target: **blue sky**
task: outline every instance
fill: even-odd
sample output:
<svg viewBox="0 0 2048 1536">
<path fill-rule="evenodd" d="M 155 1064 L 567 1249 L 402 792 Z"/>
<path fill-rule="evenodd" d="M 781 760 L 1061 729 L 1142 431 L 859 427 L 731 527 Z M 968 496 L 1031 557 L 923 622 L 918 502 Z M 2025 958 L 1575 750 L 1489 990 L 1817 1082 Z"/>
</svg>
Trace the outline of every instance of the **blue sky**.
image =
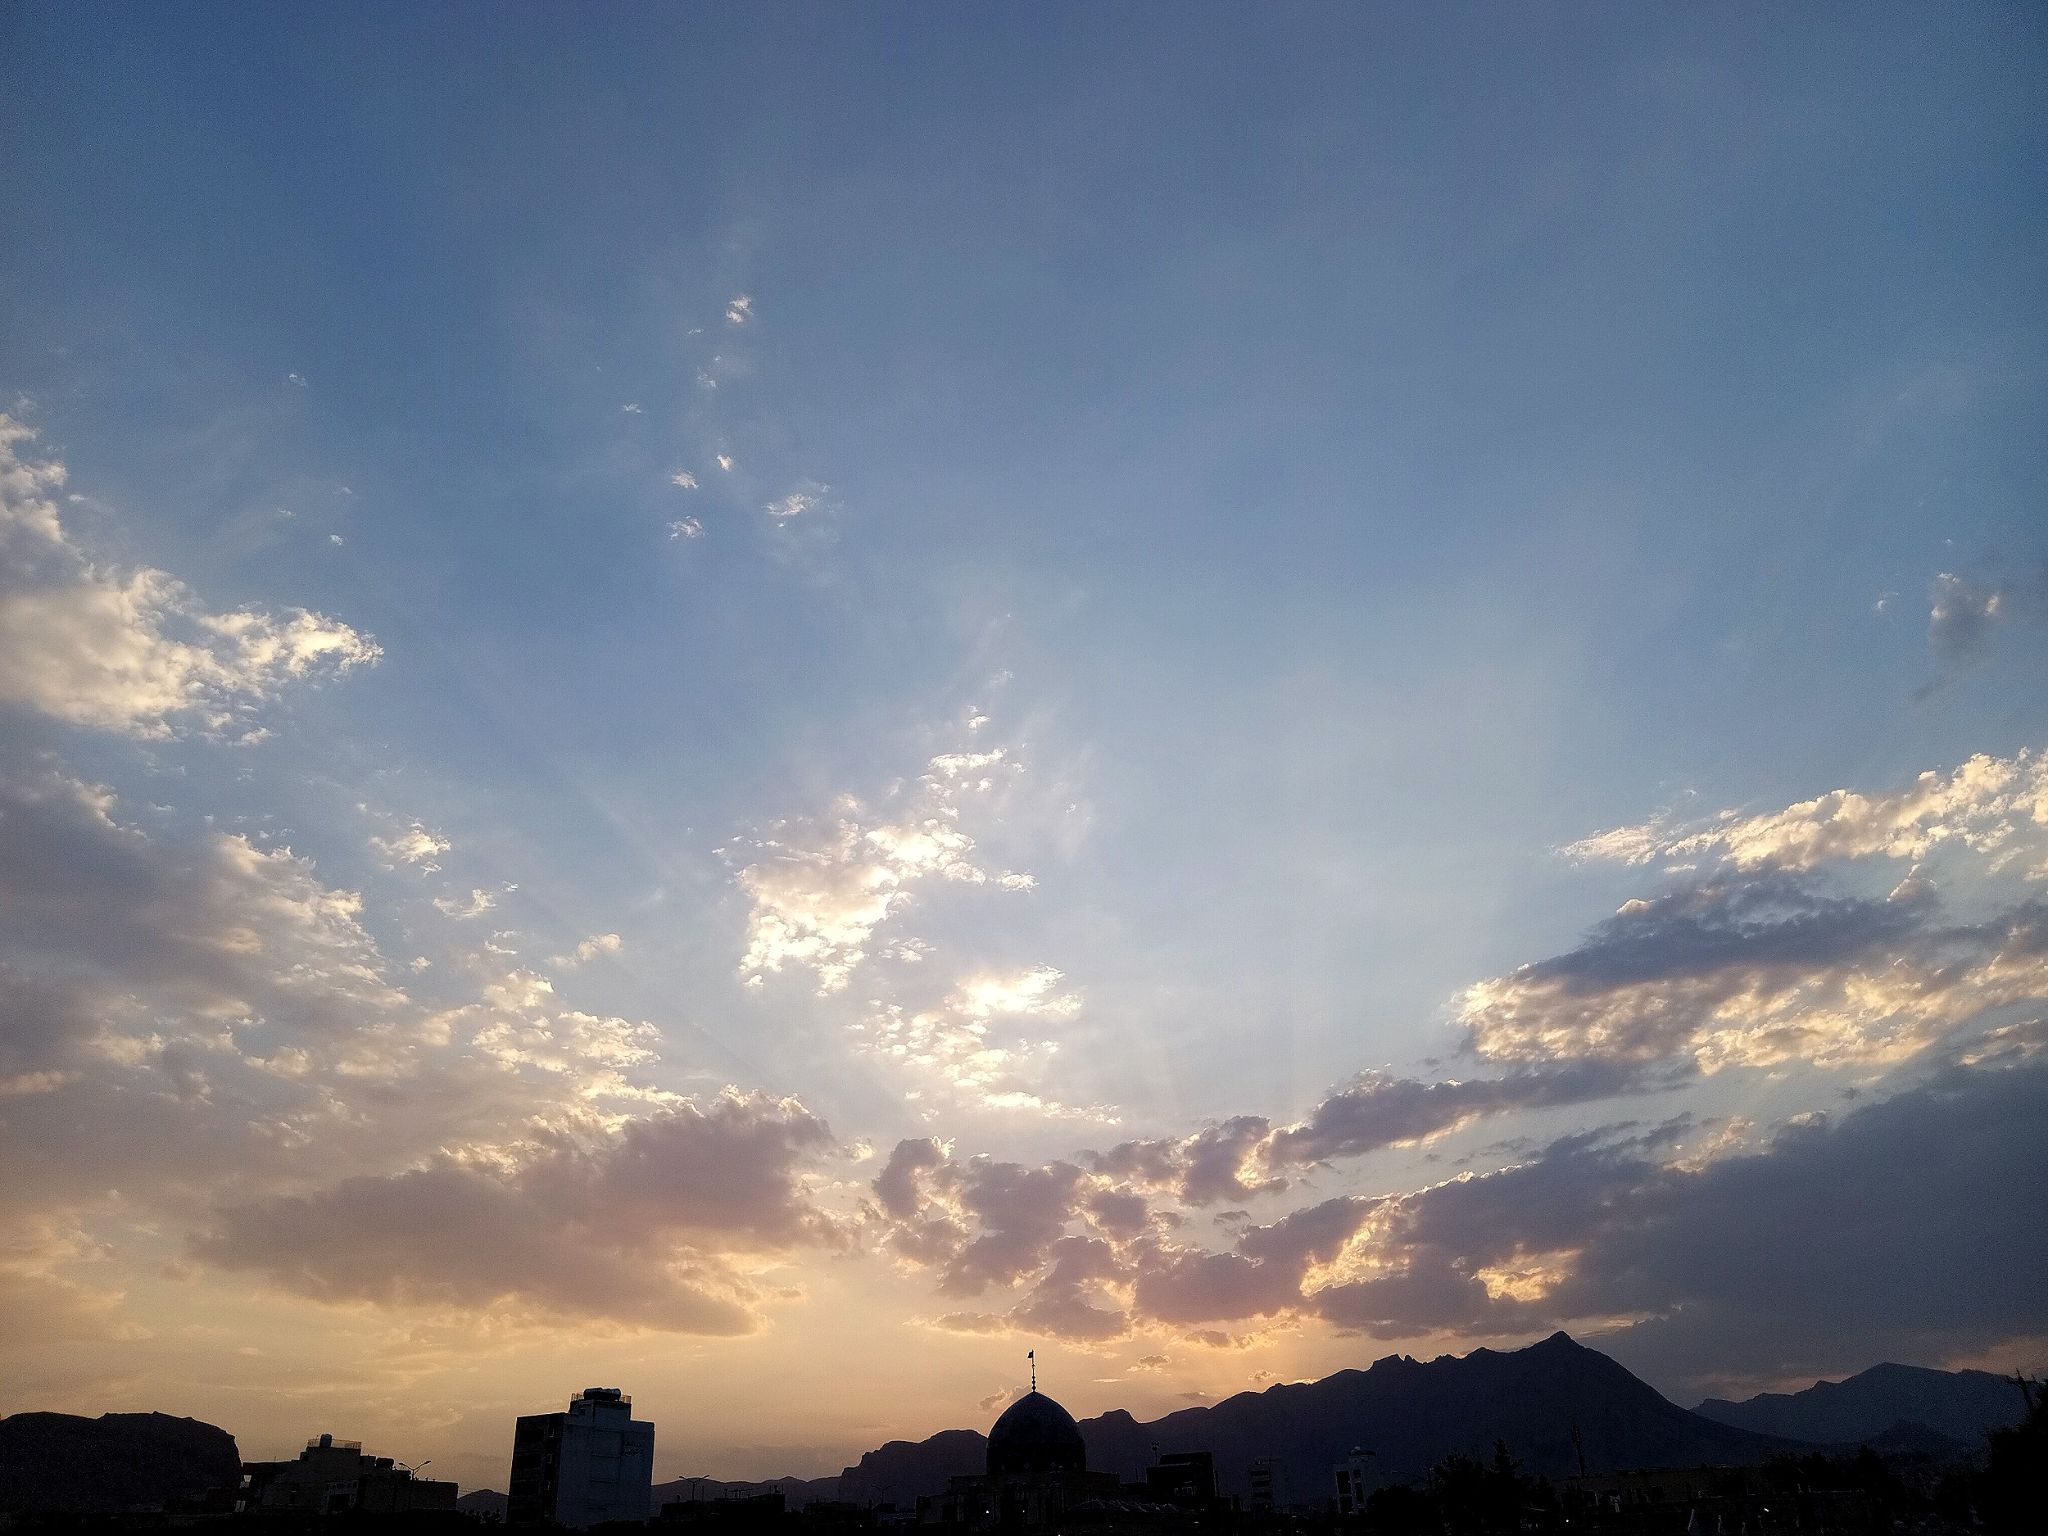
<svg viewBox="0 0 2048 1536">
<path fill-rule="evenodd" d="M 81 1324 L 7 1373 L 33 1397 L 250 1416 L 265 1387 L 208 1365 L 208 1318 L 263 1298 L 266 1349 L 322 1381 L 321 1411 L 483 1457 L 493 1430 L 405 1419 L 384 1375 L 341 1386 L 329 1308 L 415 1333 L 458 1304 L 501 1319 L 487 1355 L 493 1405 L 562 1396 L 542 1332 L 663 1391 L 660 1340 L 705 1335 L 734 1382 L 854 1318 L 928 1357 L 885 1410 L 819 1405 L 735 1399 L 734 1420 L 804 1467 L 700 1437 L 721 1471 L 820 1470 L 888 1433 L 970 1421 L 1029 1336 L 1073 1342 L 1076 1407 L 1166 1405 L 1403 1346 L 1451 1347 L 1590 1322 L 1670 1391 L 1862 1366 L 1888 1347 L 1967 1359 L 2041 1333 L 2002 1312 L 1734 1357 L 1671 1296 L 1482 1320 L 1395 1309 L 1363 1330 L 1320 1290 L 1423 1259 L 1360 1227 L 1277 1308 L 1213 1317 L 1234 1345 L 1187 1344 L 1165 1286 L 1234 1229 L 1110 1231 L 1079 1205 L 989 1273 L 1007 1301 L 958 1306 L 988 1166 L 1065 1167 L 1161 1193 L 1174 1179 L 1088 1160 L 1247 1116 L 1295 1127 L 1358 1081 L 1468 1082 L 1622 1059 L 1514 991 L 1516 967 L 1598 950 L 1602 921 L 1652 923 L 1663 991 L 1616 1004 L 1661 1018 L 1725 948 L 1791 942 L 1773 925 L 1890 899 L 1880 948 L 1832 949 L 1793 990 L 1806 1044 L 1764 1049 L 1723 997 L 1705 1035 L 1638 1051 L 1606 1091 L 1515 1104 L 1293 1171 L 1246 1141 L 1247 1220 L 1272 1225 L 1314 1199 L 1423 1198 L 1454 1167 L 1507 1178 L 1565 1131 L 1691 1114 L 1657 1176 L 1769 1151 L 1797 1116 L 1989 1090 L 1980 1039 L 2040 1017 L 2041 971 L 2011 939 L 1939 1022 L 1868 994 L 1920 938 L 1952 961 L 1966 925 L 2031 933 L 2045 720 L 2043 21 L 2029 7 L 1553 8 L 358 7 L 287 12 L 23 5 L 8 12 L 0 383 L 17 436 L 12 502 L 61 514 L 59 543 L 15 538 L 6 767 L 24 824 L 148 847 L 216 955 L 246 949 L 324 993 L 318 1008 L 93 953 L 55 918 L 9 942 L 15 976 L 77 995 L 78 1059 L 24 1055 L 0 1134 L 61 1162 L 60 1133 L 145 1102 L 178 1106 L 150 1160 L 182 1175 L 23 1196 L 14 1281 Z M 777 1134 L 801 1220 L 673 1218 L 674 1246 L 633 1262 L 718 1266 L 719 1317 L 620 1292 L 611 1304 L 492 1276 L 283 1265 L 275 1205 L 370 1182 L 493 1166 L 492 1199 L 538 1199 L 552 1136 L 598 1161 L 687 1117 Z M 1718 811 L 1768 817 L 1841 789 L 1825 857 L 1698 837 Z M 892 1147 L 946 1143 L 924 1192 L 956 1230 L 949 1258 L 905 1235 L 931 1212 L 874 1193 Z M 198 1149 L 267 1125 L 310 1157 L 221 1175 Z M 1454 1255 L 1516 1306 L 1586 1280 L 1528 1242 L 1526 1284 Z M 1732 933 L 1687 956 L 1656 900 L 1718 902 Z M 1634 863 L 1561 849 L 1663 816 Z M 126 1328 L 153 1339 L 149 1387 L 107 1365 Z M 403 1133 L 369 1133 L 389 1079 L 416 1085 Z M 1936 808 L 1889 802 L 1929 771 L 1956 787 Z M 229 1077 L 252 1072 L 303 1097 L 274 1105 Z M 140 570 L 184 594 L 108 595 Z"/>
</svg>

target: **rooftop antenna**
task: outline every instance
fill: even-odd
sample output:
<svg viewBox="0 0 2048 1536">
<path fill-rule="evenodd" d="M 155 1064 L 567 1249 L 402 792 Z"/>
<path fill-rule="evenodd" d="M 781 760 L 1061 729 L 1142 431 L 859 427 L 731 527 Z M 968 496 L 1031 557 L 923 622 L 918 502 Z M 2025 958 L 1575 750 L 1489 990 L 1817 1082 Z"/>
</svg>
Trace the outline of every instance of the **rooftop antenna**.
<svg viewBox="0 0 2048 1536">
<path fill-rule="evenodd" d="M 1035 1393 L 1037 1389 L 1036 1382 L 1035 1349 L 1027 1351 L 1027 1360 L 1030 1364 L 1030 1375 L 1031 1391 Z"/>
</svg>

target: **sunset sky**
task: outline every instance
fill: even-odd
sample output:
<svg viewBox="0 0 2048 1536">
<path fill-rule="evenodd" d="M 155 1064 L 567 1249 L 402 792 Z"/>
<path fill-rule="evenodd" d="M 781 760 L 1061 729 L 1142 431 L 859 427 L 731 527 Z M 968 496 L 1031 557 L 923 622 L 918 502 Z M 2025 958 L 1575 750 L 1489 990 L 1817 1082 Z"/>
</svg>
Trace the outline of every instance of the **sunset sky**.
<svg viewBox="0 0 2048 1536">
<path fill-rule="evenodd" d="M 1043 1385 L 1075 1412 L 1161 1412 L 1386 1356 L 1516 1346 L 1564 1326 L 1686 1404 L 1899 1361 L 2048 1366 L 2048 218 L 2048 14 L 2036 6 L 104 5 L 35 1 L 0 19 L 0 1412 L 160 1410 L 222 1424 L 256 1457 L 328 1431 L 474 1486 L 503 1487 L 513 1418 L 616 1384 L 658 1425 L 657 1476 L 827 1474 L 883 1440 L 988 1423 L 1037 1349 Z"/>
</svg>

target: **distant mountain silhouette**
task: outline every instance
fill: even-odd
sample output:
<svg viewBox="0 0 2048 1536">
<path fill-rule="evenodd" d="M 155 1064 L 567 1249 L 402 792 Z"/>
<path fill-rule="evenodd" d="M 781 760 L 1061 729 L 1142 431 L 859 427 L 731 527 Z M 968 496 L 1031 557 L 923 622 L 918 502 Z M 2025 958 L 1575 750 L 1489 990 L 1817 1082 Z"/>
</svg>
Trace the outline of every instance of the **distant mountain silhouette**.
<svg viewBox="0 0 2048 1536">
<path fill-rule="evenodd" d="M 474 1490 L 460 1496 L 456 1501 L 455 1508 L 460 1513 L 503 1521 L 506 1517 L 509 1501 L 507 1493 L 493 1490 Z"/>
<path fill-rule="evenodd" d="M 0 1420 L 0 1512 L 110 1513 L 161 1508 L 178 1499 L 196 1498 L 210 1489 L 235 1487 L 240 1481 L 241 1462 L 235 1439 L 225 1431 L 199 1421 L 156 1413 L 105 1414 L 95 1419 L 58 1413 L 24 1412 Z"/>
<path fill-rule="evenodd" d="M 946 1430 L 918 1442 L 895 1440 L 864 1454 L 857 1465 L 846 1468 L 839 1479 L 839 1497 L 862 1505 L 889 1503 L 908 1509 L 919 1495 L 944 1492 L 951 1476 L 982 1474 L 986 1461 L 986 1437 L 976 1430 Z"/>
<path fill-rule="evenodd" d="M 1989 1429 L 2016 1424 L 2022 1416 L 2022 1399 L 2012 1381 L 1981 1370 L 1947 1371 L 1888 1363 L 1875 1366 L 1839 1382 L 1820 1381 L 1797 1393 L 1760 1395 L 1738 1402 L 1710 1398 L 1694 1411 L 1716 1422 L 1761 1433 L 1829 1444 L 1856 1444 L 1886 1436 L 1899 1426 L 1919 1427 L 1976 1449 Z"/>
<path fill-rule="evenodd" d="M 1563 1477 L 1577 1470 L 1576 1427 L 1589 1471 L 1655 1466 L 1755 1463 L 1781 1452 L 1809 1447 L 1707 1420 L 1670 1402 L 1613 1360 L 1560 1334 L 1516 1352 L 1479 1351 L 1425 1362 L 1390 1355 L 1364 1371 L 1346 1370 L 1312 1383 L 1285 1384 L 1142 1423 L 1121 1409 L 1081 1422 L 1091 1468 L 1135 1480 L 1160 1452 L 1206 1450 L 1214 1454 L 1219 1484 L 1224 1492 L 1247 1492 L 1250 1461 L 1271 1455 L 1284 1463 L 1293 1498 L 1314 1501 L 1330 1491 L 1333 1465 L 1356 1447 L 1374 1452 L 1375 1467 L 1390 1481 L 1419 1478 L 1451 1452 L 1487 1457 L 1498 1439 L 1533 1473 Z M 986 1441 L 978 1433 L 952 1430 L 921 1443 L 896 1442 L 868 1454 L 841 1476 L 842 1496 L 860 1502 L 907 1499 L 943 1489 L 946 1476 L 980 1470 Z"/>
</svg>

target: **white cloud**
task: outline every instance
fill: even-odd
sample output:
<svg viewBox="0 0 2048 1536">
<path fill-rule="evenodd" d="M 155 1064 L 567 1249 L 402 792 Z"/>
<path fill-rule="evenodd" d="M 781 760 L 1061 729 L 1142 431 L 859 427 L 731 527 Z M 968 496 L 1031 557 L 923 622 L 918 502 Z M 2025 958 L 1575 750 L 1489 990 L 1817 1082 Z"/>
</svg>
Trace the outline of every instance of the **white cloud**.
<svg viewBox="0 0 2048 1536">
<path fill-rule="evenodd" d="M 948 1005 L 967 1018 L 982 1020 L 1004 1016 L 1022 1016 L 1044 1018 L 1071 1018 L 1080 1011 L 1080 995 L 1056 991 L 1063 977 L 1059 970 L 1042 965 L 1024 971 L 978 976 L 962 982 Z"/>
<path fill-rule="evenodd" d="M 498 892 L 483 888 L 473 888 L 467 897 L 438 897 L 434 899 L 434 906 L 446 915 L 459 920 L 473 919 L 494 908 L 497 904 Z"/>
<path fill-rule="evenodd" d="M 1930 882 L 1911 875 L 1881 901 L 1824 894 L 1799 877 L 1770 873 L 1681 887 L 1652 899 L 1633 900 L 1576 949 L 1465 989 L 1457 1011 L 1475 1049 L 1494 1060 L 1535 1065 L 1581 1060 L 1646 1063 L 1689 1059 L 1703 1070 L 1796 1063 L 1824 1066 L 1884 1065 L 1911 1057 L 1996 1009 L 2048 1000 L 2048 906 L 2029 902 L 1977 923 L 1945 923 Z"/>
<path fill-rule="evenodd" d="M 850 796 L 842 800 L 835 815 L 825 820 L 779 825 L 771 834 L 742 843 L 754 857 L 737 876 L 751 903 L 741 974 L 752 981 L 792 964 L 812 970 L 822 994 L 840 990 L 865 958 L 871 934 L 910 900 L 915 887 L 928 880 L 1016 887 L 1014 872 L 990 872 L 974 859 L 975 840 L 961 825 L 966 798 L 988 788 L 987 781 L 966 782 L 937 768 L 897 794 L 894 809 L 872 813 Z"/>
<path fill-rule="evenodd" d="M 826 505 L 824 499 L 829 493 L 830 487 L 815 481 L 805 481 L 782 498 L 767 504 L 763 510 L 776 521 L 786 521 L 817 511 Z"/>
<path fill-rule="evenodd" d="M 261 735 L 248 716 L 290 684 L 338 674 L 379 659 L 379 646 L 344 623 L 299 608 L 276 614 L 250 609 L 211 613 L 168 573 L 146 567 L 127 572 L 89 557 L 64 530 L 52 495 L 65 480 L 65 467 L 57 461 L 23 460 L 15 449 L 34 435 L 14 419 L 0 414 L 0 699 L 28 706 L 70 723 L 149 738 L 168 737 L 184 726 L 248 741 Z"/>
<path fill-rule="evenodd" d="M 412 865 L 424 873 L 439 872 L 438 858 L 453 846 L 445 837 L 428 829 L 418 819 L 401 823 L 392 823 L 390 831 L 371 835 L 370 844 L 387 866 Z M 366 807 L 359 807 L 369 814 Z"/>
<path fill-rule="evenodd" d="M 729 325 L 740 326 L 751 320 L 753 315 L 753 301 L 750 296 L 742 294 L 737 296 L 730 301 L 725 312 L 725 319 Z"/>
<path fill-rule="evenodd" d="M 602 955 L 614 955 L 622 951 L 624 945 L 620 934 L 607 932 L 594 935 L 583 940 L 565 955 L 554 956 L 552 964 L 563 967 L 574 967 L 583 965 Z"/>
<path fill-rule="evenodd" d="M 705 531 L 702 521 L 692 516 L 672 521 L 668 525 L 670 537 L 674 540 L 692 540 L 702 537 Z"/>
<path fill-rule="evenodd" d="M 1725 811 L 1710 820 L 1675 826 L 1662 818 L 1598 833 L 1562 849 L 1569 858 L 1643 864 L 1661 860 L 1725 859 L 1739 869 L 1807 870 L 1824 862 L 1877 856 L 1920 861 L 1944 847 L 1961 847 L 1993 855 L 2015 840 L 2048 832 L 2048 754 L 2023 750 L 2008 758 L 1977 754 L 1947 774 L 1930 770 L 1899 790 L 1866 794 L 1842 788 L 1761 816 Z"/>
<path fill-rule="evenodd" d="M 722 472 L 732 472 L 735 462 L 731 456 L 721 453 L 715 456 L 715 461 Z"/>
<path fill-rule="evenodd" d="M 641 404 L 635 403 L 627 403 L 621 406 L 622 412 L 628 414 L 643 414 Z"/>
<path fill-rule="evenodd" d="M 698 488 L 698 481 L 693 474 L 685 470 L 679 470 L 670 476 L 669 483 L 683 490 L 693 490 Z"/>
</svg>

